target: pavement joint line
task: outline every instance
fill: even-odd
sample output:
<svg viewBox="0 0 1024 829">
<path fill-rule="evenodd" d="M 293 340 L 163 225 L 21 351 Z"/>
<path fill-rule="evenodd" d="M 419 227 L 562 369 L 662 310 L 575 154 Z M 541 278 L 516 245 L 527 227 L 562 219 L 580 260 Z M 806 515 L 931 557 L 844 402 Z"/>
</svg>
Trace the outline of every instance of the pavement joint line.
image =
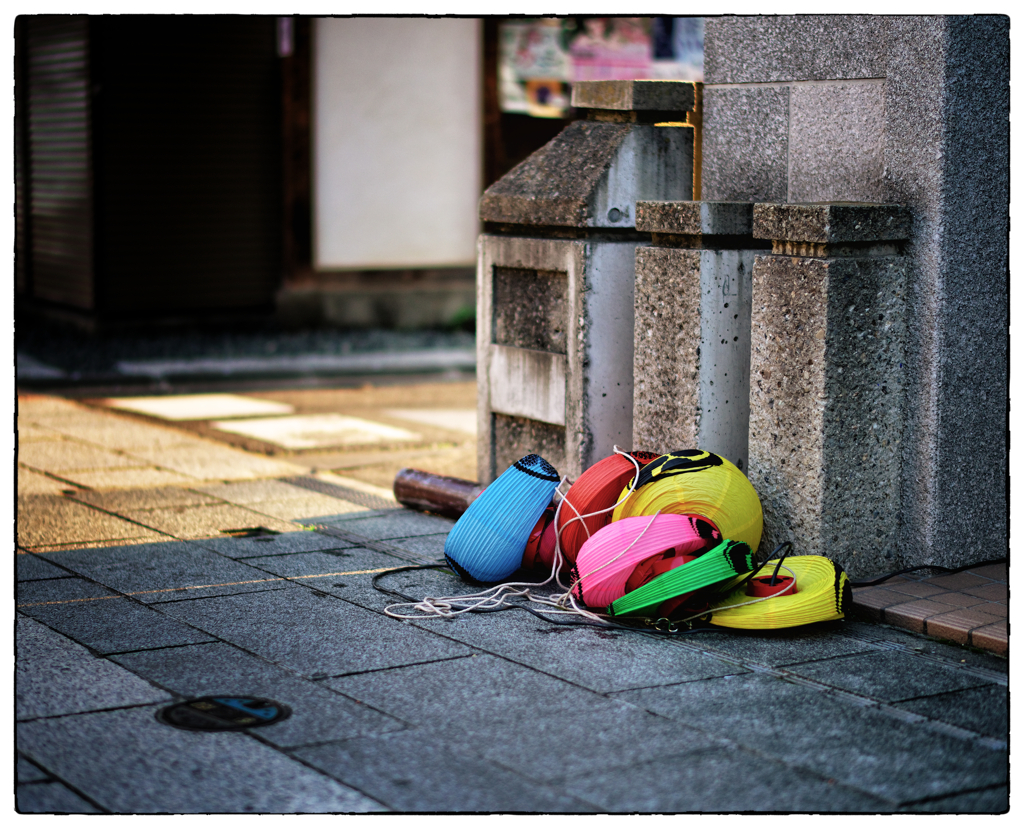
<svg viewBox="0 0 1024 829">
<path fill-rule="evenodd" d="M 361 547 L 393 555 L 416 564 L 439 564 L 443 565 L 443 561 L 439 559 L 430 559 L 410 553 L 403 549 L 383 541 L 376 540 L 354 533 L 338 529 L 332 525 L 318 524 L 312 524 L 314 530 L 318 533 L 349 542 Z"/>
<path fill-rule="evenodd" d="M 304 579 L 355 575 L 385 572 L 395 568 L 378 568 L 374 569 L 315 574 L 285 577 L 278 577 L 240 581 L 228 583 L 197 585 L 126 592 L 108 596 L 91 597 L 41 602 L 27 603 L 16 605 L 16 609 L 45 605 L 61 605 L 71 603 L 93 601 L 148 594 L 185 591 L 195 589 L 202 589 L 250 584 L 299 580 Z"/>
<path fill-rule="evenodd" d="M 924 727 L 995 750 L 1005 750 L 1007 743 L 978 733 L 896 708 L 886 703 L 866 697 L 818 681 L 795 675 L 782 668 L 775 668 L 750 660 L 737 659 L 734 657 L 728 661 L 752 672 L 772 675 L 779 679 L 809 688 L 862 708 L 874 708 L 887 716 L 905 721 L 919 722 Z M 711 648 L 704 650 L 698 646 L 675 640 L 681 646 L 695 652 L 722 658 L 718 652 Z"/>
<path fill-rule="evenodd" d="M 134 524 L 142 528 L 176 540 L 182 540 L 171 534 L 154 527 L 147 525 L 126 516 L 103 508 L 78 499 L 70 495 L 62 495 L 65 499 L 75 503 L 78 503 L 86 507 L 119 519 L 128 523 Z"/>
<path fill-rule="evenodd" d="M 68 479 L 60 477 L 54 473 L 31 466 L 19 460 L 17 465 L 29 471 L 48 477 L 56 481 L 84 490 L 93 491 L 90 487 L 79 485 Z"/>
<path fill-rule="evenodd" d="M 940 801 L 952 796 L 947 793 L 943 793 L 913 800 L 903 801 L 897 804 L 902 809 L 920 804 L 924 804 L 936 801 Z M 958 796 L 995 790 L 1007 787 L 1008 783 L 1004 782 L 990 785 L 959 790 L 953 794 Z"/>
<path fill-rule="evenodd" d="M 900 652 L 936 664 L 972 675 L 1006 687 L 1008 683 L 1008 676 L 1004 673 L 981 667 L 967 665 L 952 661 L 945 657 L 919 651 L 912 647 L 866 635 L 849 632 L 839 632 L 842 636 L 866 643 L 879 650 L 884 650 Z"/>
<path fill-rule="evenodd" d="M 409 668 L 470 658 L 482 655 L 496 655 L 477 647 L 478 652 L 425 660 L 418 662 L 402 664 L 336 674 L 317 674 L 309 677 L 310 681 L 321 683 L 330 680 L 346 677 L 359 676 L 387 671 L 402 670 Z M 369 707 L 374 708 L 363 701 L 335 689 L 331 690 Z M 399 719 L 396 715 L 381 711 L 391 717 Z M 467 645 L 463 642 L 458 642 L 469 647 L 476 647 Z M 416 727 L 410 723 L 410 727 Z M 404 719 L 399 721 L 406 722 Z M 375 708 L 372 710 L 381 710 Z"/>
</svg>

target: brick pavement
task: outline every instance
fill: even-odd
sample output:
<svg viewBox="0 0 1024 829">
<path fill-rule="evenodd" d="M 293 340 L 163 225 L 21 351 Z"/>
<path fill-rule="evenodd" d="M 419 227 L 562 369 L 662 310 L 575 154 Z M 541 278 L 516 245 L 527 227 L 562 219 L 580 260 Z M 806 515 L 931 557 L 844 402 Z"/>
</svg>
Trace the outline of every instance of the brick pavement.
<svg viewBox="0 0 1024 829">
<path fill-rule="evenodd" d="M 23 812 L 119 813 L 478 812 L 1004 812 L 1008 806 L 1008 679 L 1006 659 L 883 624 L 855 620 L 771 633 L 716 631 L 668 639 L 653 634 L 558 626 L 519 611 L 403 623 L 382 613 L 390 600 L 372 588 L 371 577 L 386 568 L 439 558 L 450 521 L 400 509 L 364 479 L 339 477 L 317 491 L 291 483 L 330 468 L 349 474 L 364 467 L 310 465 L 308 455 L 271 455 L 210 442 L 209 435 L 40 397 L 21 407 L 23 441 L 80 443 L 115 455 L 37 451 L 19 494 L 17 577 L 17 808 Z M 236 732 L 194 733 L 159 723 L 154 714 L 169 703 L 207 694 L 264 696 L 292 709 L 284 721 Z M 999 572 L 985 569 L 969 579 L 905 579 L 883 586 L 907 604 L 931 601 L 945 612 L 918 615 L 933 633 L 932 619 L 1000 604 Z M 443 570 L 421 570 L 388 576 L 388 584 L 413 596 L 465 593 L 467 587 Z M 83 475 L 104 470 L 152 474 L 119 487 L 83 485 Z M 956 586 L 980 601 L 969 605 L 950 604 Z M 989 623 L 970 629 L 972 645 L 980 642 Z M 410 452 L 459 452 L 457 444 L 446 449 L 415 447 Z"/>
</svg>

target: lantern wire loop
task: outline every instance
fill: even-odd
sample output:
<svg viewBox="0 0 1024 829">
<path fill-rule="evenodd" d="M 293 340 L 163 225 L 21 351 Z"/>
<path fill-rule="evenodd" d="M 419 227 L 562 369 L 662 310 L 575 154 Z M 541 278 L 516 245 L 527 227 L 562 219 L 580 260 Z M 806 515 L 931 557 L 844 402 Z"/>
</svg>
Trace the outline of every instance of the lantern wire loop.
<svg viewBox="0 0 1024 829">
<path fill-rule="evenodd" d="M 613 601 L 608 608 L 609 615 L 635 615 L 654 610 L 668 600 L 727 580 L 755 569 L 750 547 L 745 542 L 726 539 L 711 550 L 689 562 L 660 575 L 638 588 Z"/>
<path fill-rule="evenodd" d="M 654 453 L 637 450 L 628 453 L 613 447 L 615 453 L 598 462 L 585 471 L 571 486 L 565 497 L 568 507 L 576 514 L 563 522 L 556 522 L 556 531 L 560 539 L 563 558 L 569 564 L 573 563 L 581 547 L 596 532 L 611 521 L 611 513 L 629 497 L 638 485 L 641 466 L 659 457 Z M 623 493 L 623 487 L 627 484 L 627 491 Z"/>
<path fill-rule="evenodd" d="M 782 568 L 791 573 L 799 588 L 799 592 L 779 594 L 748 601 L 743 588 L 737 587 L 718 604 L 714 604 L 701 615 L 713 625 L 747 629 L 777 629 L 843 618 L 852 598 L 848 577 L 842 567 L 824 556 L 809 555 L 805 556 L 791 556 Z"/>
</svg>

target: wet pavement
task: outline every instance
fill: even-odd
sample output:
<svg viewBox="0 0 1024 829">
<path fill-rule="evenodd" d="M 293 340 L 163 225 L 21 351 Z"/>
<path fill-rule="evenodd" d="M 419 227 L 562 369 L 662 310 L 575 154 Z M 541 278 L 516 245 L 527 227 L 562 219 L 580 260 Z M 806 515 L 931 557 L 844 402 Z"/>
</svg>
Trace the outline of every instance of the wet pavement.
<svg viewBox="0 0 1024 829">
<path fill-rule="evenodd" d="M 719 630 L 676 636 L 558 625 L 522 611 L 400 621 L 383 613 L 396 599 L 373 588 L 372 579 L 390 568 L 439 560 L 452 521 L 403 509 L 390 498 L 390 483 L 402 465 L 475 479 L 474 383 L 422 381 L 408 385 L 250 391 L 207 408 L 130 410 L 104 397 L 25 394 L 19 397 L 16 719 L 18 811 L 75 813 L 652 812 L 1005 812 L 1008 807 L 1008 662 L 985 638 L 932 637 L 894 626 L 898 606 L 930 599 L 925 624 L 963 608 L 1000 619 L 1006 568 L 923 587 L 918 577 L 885 583 L 885 606 L 861 601 L 857 619 L 768 633 Z M 191 731 L 163 723 L 156 714 L 171 704 L 206 696 L 270 700 L 288 709 L 286 719 L 233 731 Z M 415 598 L 471 591 L 448 571 L 426 568 L 381 577 L 383 585 Z"/>
</svg>

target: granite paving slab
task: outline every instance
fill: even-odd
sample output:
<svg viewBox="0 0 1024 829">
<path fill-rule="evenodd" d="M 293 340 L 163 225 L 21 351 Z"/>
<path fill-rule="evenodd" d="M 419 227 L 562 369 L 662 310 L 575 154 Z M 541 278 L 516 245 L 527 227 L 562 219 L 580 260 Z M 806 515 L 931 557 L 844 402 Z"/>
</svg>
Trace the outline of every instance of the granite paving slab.
<svg viewBox="0 0 1024 829">
<path fill-rule="evenodd" d="M 19 497 L 17 505 L 17 521 L 18 544 L 24 547 L 110 540 L 114 542 L 121 539 L 136 538 L 161 538 L 160 534 L 152 530 L 100 511 L 62 496 L 41 495 Z"/>
<path fill-rule="evenodd" d="M 990 684 L 975 675 L 921 659 L 914 655 L 891 651 L 840 657 L 788 667 L 791 673 L 882 702 L 897 702 L 933 694 Z"/>
<path fill-rule="evenodd" d="M 494 656 L 482 655 L 326 680 L 328 686 L 433 733 L 456 745 L 470 745 L 483 757 L 536 781 L 551 784 L 589 770 L 627 766 L 659 755 L 679 752 L 679 746 L 697 747 L 716 744 L 716 738 L 560 680 Z"/>
<path fill-rule="evenodd" d="M 63 477 L 79 486 L 94 489 L 133 489 L 169 486 L 184 486 L 197 481 L 195 477 L 152 466 L 140 466 L 113 470 L 71 471 L 61 473 Z"/>
<path fill-rule="evenodd" d="M 16 426 L 16 433 L 19 446 L 25 442 L 41 440 L 60 440 L 64 437 L 61 433 L 38 425 L 32 425 L 27 422 L 23 423 L 19 422 Z"/>
<path fill-rule="evenodd" d="M 16 786 L 16 807 L 19 812 L 30 814 L 96 814 L 102 812 L 97 807 L 85 800 L 60 782 L 50 781 L 41 783 L 23 784 Z"/>
<path fill-rule="evenodd" d="M 869 644 L 852 639 L 846 639 L 835 635 L 840 623 L 826 623 L 807 627 L 769 631 L 723 629 L 724 633 L 691 634 L 682 640 L 728 657 L 770 667 L 780 667 L 829 659 L 839 656 L 873 651 Z"/>
<path fill-rule="evenodd" d="M 233 449 L 213 442 L 193 441 L 172 446 L 153 449 L 135 449 L 134 456 L 179 473 L 203 480 L 244 480 L 265 477 L 275 477 L 302 474 L 303 468 L 284 461 L 273 460 L 262 456 Z"/>
<path fill-rule="evenodd" d="M 169 700 L 169 696 L 123 668 L 92 655 L 82 646 L 38 622 L 19 615 L 16 621 L 16 719 L 21 720 L 57 716 L 98 709 L 120 707 Z"/>
<path fill-rule="evenodd" d="M 783 762 L 819 773 L 846 785 L 896 804 L 1006 783 L 1007 752 L 944 734 L 923 724 L 902 721 L 876 708 L 855 705 L 768 675 L 752 673 L 736 676 L 626 692 L 614 696 L 714 734 Z"/>
<path fill-rule="evenodd" d="M 365 705 L 360 704 L 315 682 L 300 678 L 276 665 L 249 654 L 231 645 L 221 642 L 118 655 L 113 661 L 156 684 L 183 696 L 232 695 L 265 697 L 288 706 L 292 714 L 283 721 L 250 730 L 264 741 L 281 747 L 291 747 L 401 729 L 404 724 Z"/>
<path fill-rule="evenodd" d="M 43 770 L 20 754 L 17 754 L 16 761 L 16 783 L 22 783 L 35 782 L 49 779 L 49 775 Z"/>
<path fill-rule="evenodd" d="M 227 483 L 205 484 L 194 487 L 195 491 L 231 503 L 242 505 L 263 501 L 288 499 L 309 495 L 311 491 L 286 482 L 273 479 L 250 481 L 239 481 Z"/>
<path fill-rule="evenodd" d="M 977 813 L 988 814 L 1006 814 L 1009 810 L 1009 796 L 1008 787 L 1004 785 L 942 798 L 933 799 L 909 805 L 899 810 L 907 812 L 953 814 Z"/>
<path fill-rule="evenodd" d="M 425 560 L 433 559 L 442 560 L 444 556 L 444 545 L 449 533 L 445 533 L 406 538 L 392 539 L 391 543 L 411 552 L 417 556 Z"/>
<path fill-rule="evenodd" d="M 226 531 L 261 527 L 278 532 L 287 532 L 295 529 L 295 525 L 246 508 L 228 504 L 183 506 L 135 511 L 125 511 L 125 517 L 155 530 L 180 539 L 192 539 L 221 536 Z"/>
<path fill-rule="evenodd" d="M 402 600 L 381 592 L 373 587 L 373 578 L 379 574 L 374 572 L 364 573 L 353 572 L 351 576 L 330 577 L 303 579 L 303 583 L 320 591 L 326 592 L 369 610 L 383 613 L 385 608 Z M 341 551 L 352 556 L 341 561 L 348 572 L 363 570 L 383 570 L 411 566 L 410 561 L 385 552 L 356 547 Z M 329 559 L 319 559 L 312 555 L 307 559 L 295 555 L 293 563 L 282 562 L 280 567 L 286 567 L 298 577 L 305 569 L 310 573 L 340 572 L 337 567 L 330 571 L 318 568 L 333 565 Z M 415 577 L 420 574 L 416 571 L 384 576 L 387 586 L 405 585 L 403 578 L 408 575 Z M 449 580 L 438 579 L 438 586 L 443 584 L 458 588 L 456 576 L 443 573 Z M 447 595 L 453 591 L 441 588 L 430 594 L 437 596 Z M 273 568 L 279 566 L 271 562 L 255 565 L 276 572 Z M 399 607 L 398 613 L 405 612 Z"/>
<path fill-rule="evenodd" d="M 334 550 L 352 547 L 354 543 L 308 530 L 302 530 L 271 535 L 251 537 L 228 537 L 197 539 L 192 543 L 234 559 L 242 559 L 320 550 Z"/>
<path fill-rule="evenodd" d="M 622 769 L 589 773 L 567 781 L 565 787 L 569 793 L 596 803 L 603 812 L 617 813 L 738 812 L 820 812 L 826 810 L 840 812 L 892 812 L 893 804 L 804 769 L 799 769 L 738 747 L 706 748 L 665 756 Z"/>
<path fill-rule="evenodd" d="M 297 757 L 346 784 L 358 789 L 391 808 L 403 812 L 520 812 L 543 813 L 562 812 L 583 813 L 597 811 L 593 805 L 564 793 L 554 787 L 533 781 L 478 756 L 431 733 L 408 730 L 383 735 L 363 737 L 304 748 L 291 752 Z"/>
<path fill-rule="evenodd" d="M 87 418 L 82 417 L 54 419 L 46 421 L 47 427 L 65 436 L 99 445 L 106 448 L 130 452 L 135 449 L 172 446 L 181 444 L 190 440 L 190 435 L 181 431 L 144 423 L 105 413 L 93 414 Z"/>
<path fill-rule="evenodd" d="M 165 543 L 62 551 L 47 554 L 50 559 L 71 570 L 145 603 L 155 603 L 202 596 L 214 596 L 275 589 L 281 583 L 269 580 L 265 573 L 189 542 L 163 542 Z"/>
<path fill-rule="evenodd" d="M 304 585 L 330 594 L 371 610 L 383 610 L 382 595 L 372 587 L 372 578 L 380 571 L 408 565 L 407 561 L 384 553 L 357 547 L 342 550 L 322 551 L 246 559 L 246 563 L 272 574 L 298 580 Z"/>
<path fill-rule="evenodd" d="M 882 648 L 897 647 L 918 653 L 925 657 L 937 658 L 948 664 L 958 664 L 967 669 L 977 668 L 1006 676 L 1009 664 L 1005 658 L 939 641 L 921 634 L 885 624 L 874 624 L 861 621 L 846 619 L 836 631 L 843 636 L 865 641 Z"/>
<path fill-rule="evenodd" d="M 47 476 L 19 466 L 17 470 L 17 496 L 38 495 L 42 494 L 59 495 L 68 488 L 68 484 L 54 479 Z"/>
<path fill-rule="evenodd" d="M 16 734 L 21 751 L 105 809 L 120 814 L 249 812 L 253 813 L 364 812 L 381 810 L 378 803 L 241 732 L 191 732 L 162 724 L 154 718 L 159 706 L 146 706 L 22 723 Z"/>
<path fill-rule="evenodd" d="M 62 569 L 47 561 L 43 554 L 27 553 L 18 553 L 15 560 L 16 568 L 16 582 L 46 579 L 65 578 L 69 575 L 67 571 Z"/>
<path fill-rule="evenodd" d="M 76 577 L 64 571 L 63 578 L 21 582 L 16 585 L 16 605 L 18 610 L 29 615 L 38 607 L 48 605 L 62 605 L 108 601 L 114 599 L 118 594 L 88 580 Z"/>
<path fill-rule="evenodd" d="M 366 610 L 332 596 L 284 581 L 286 589 L 249 595 L 177 602 L 164 606 L 164 611 L 186 622 L 284 667 L 313 678 L 376 670 L 461 656 L 471 653 L 470 648 L 432 633 Z"/>
<path fill-rule="evenodd" d="M 452 520 L 438 516 L 428 515 L 403 509 L 392 511 L 387 514 L 364 517 L 352 516 L 344 520 L 343 530 L 375 540 L 406 539 L 418 536 L 436 535 L 442 533 L 447 534 L 456 523 Z M 338 516 L 321 516 L 308 519 L 311 523 L 338 524 Z"/>
<path fill-rule="evenodd" d="M 168 395 L 120 398 L 109 398 L 104 402 L 111 407 L 172 421 L 205 420 L 215 418 L 248 417 L 259 415 L 278 415 L 291 414 L 295 408 L 288 404 L 234 394 L 213 393 L 207 394 Z"/>
<path fill-rule="evenodd" d="M 106 491 L 85 490 L 74 493 L 74 499 L 100 508 L 112 512 L 134 511 L 213 504 L 218 503 L 218 498 L 181 486 L 156 486 L 147 488 Z"/>
<path fill-rule="evenodd" d="M 212 637 L 128 598 L 114 597 L 105 600 L 85 601 L 50 599 L 54 603 L 40 604 L 27 603 L 19 608 L 20 612 L 45 624 L 98 653 L 105 654 L 179 646 L 211 641 Z M 67 592 L 91 592 L 94 597 L 98 589 L 93 585 L 83 591 L 86 582 L 80 582 L 77 588 Z M 80 580 L 62 580 L 66 582 L 76 582 Z"/>
<path fill-rule="evenodd" d="M 270 501 L 249 502 L 246 507 L 254 511 L 279 520 L 291 521 L 302 524 L 310 521 L 310 516 L 318 516 L 326 513 L 337 514 L 347 512 L 366 512 L 366 507 L 327 495 L 306 491 L 306 494 L 299 497 Z"/>
<path fill-rule="evenodd" d="M 19 447 L 19 462 L 34 469 L 55 472 L 67 470 L 81 470 L 114 467 L 142 466 L 146 464 L 131 456 L 118 453 L 73 440 L 67 439 L 58 441 L 27 442 Z"/>
<path fill-rule="evenodd" d="M 1009 739 L 1009 704 L 1007 688 L 990 684 L 979 687 L 928 696 L 895 704 L 897 708 L 919 714 L 1001 740 Z"/>
<path fill-rule="evenodd" d="M 442 624 L 445 636 L 600 693 L 742 673 L 745 669 L 711 656 L 680 648 L 674 641 L 641 632 L 599 629 L 594 627 L 560 625 L 540 619 L 522 609 L 507 612 L 465 614 L 447 623 L 426 621 L 418 624 L 426 629 L 440 630 Z"/>
</svg>

